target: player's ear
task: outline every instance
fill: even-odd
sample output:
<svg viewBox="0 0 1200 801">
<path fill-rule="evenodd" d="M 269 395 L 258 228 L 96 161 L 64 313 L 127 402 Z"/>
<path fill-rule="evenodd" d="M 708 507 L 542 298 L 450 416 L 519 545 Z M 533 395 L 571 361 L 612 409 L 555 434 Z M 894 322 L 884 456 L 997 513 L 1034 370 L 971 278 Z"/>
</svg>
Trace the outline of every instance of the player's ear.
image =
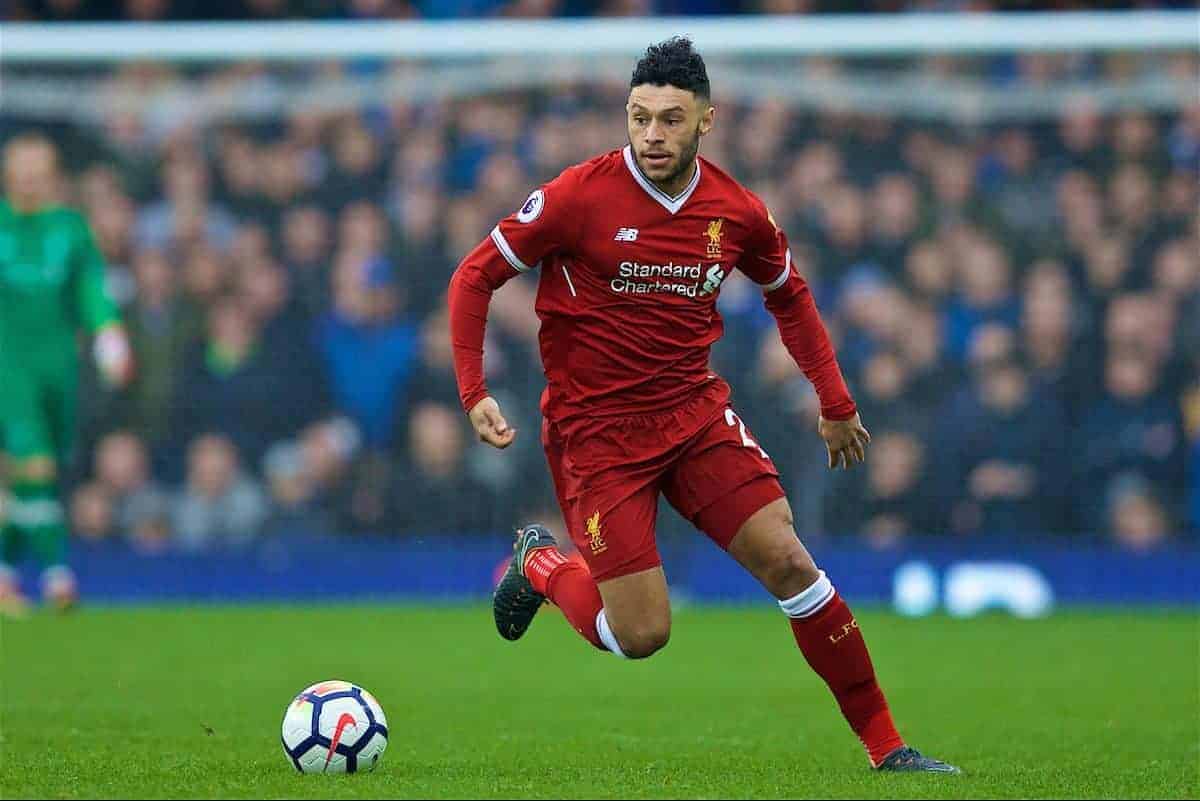
<svg viewBox="0 0 1200 801">
<path fill-rule="evenodd" d="M 699 128 L 700 135 L 703 136 L 710 132 L 714 124 L 715 110 L 715 106 L 708 105 L 701 117 Z"/>
</svg>

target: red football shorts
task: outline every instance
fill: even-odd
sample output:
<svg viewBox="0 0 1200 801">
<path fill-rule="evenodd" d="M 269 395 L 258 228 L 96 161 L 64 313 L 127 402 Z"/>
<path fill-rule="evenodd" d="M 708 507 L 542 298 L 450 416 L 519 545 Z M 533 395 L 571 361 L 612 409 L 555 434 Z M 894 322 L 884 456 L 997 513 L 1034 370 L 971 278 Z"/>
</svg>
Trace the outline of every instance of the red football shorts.
<svg viewBox="0 0 1200 801">
<path fill-rule="evenodd" d="M 558 500 L 571 537 L 597 582 L 646 570 L 662 564 L 654 535 L 658 497 L 660 491 L 677 511 L 722 548 L 727 549 L 743 523 L 765 505 L 784 496 L 776 467 L 732 408 L 725 403 L 715 412 L 700 398 L 664 413 L 595 421 L 570 431 L 544 420 L 542 438 Z M 707 412 L 697 425 L 694 413 Z"/>
</svg>

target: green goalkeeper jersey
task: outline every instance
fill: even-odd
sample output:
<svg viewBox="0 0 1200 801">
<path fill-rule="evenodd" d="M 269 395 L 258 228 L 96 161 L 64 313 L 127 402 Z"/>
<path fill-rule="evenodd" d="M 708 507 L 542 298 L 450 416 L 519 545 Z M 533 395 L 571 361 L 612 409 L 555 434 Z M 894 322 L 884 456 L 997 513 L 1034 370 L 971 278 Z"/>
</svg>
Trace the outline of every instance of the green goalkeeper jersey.
<svg viewBox="0 0 1200 801">
<path fill-rule="evenodd" d="M 0 200 L 0 375 L 11 370 L 42 372 L 76 365 L 79 329 L 92 333 L 119 319 L 117 309 L 104 288 L 104 261 L 81 214 L 63 207 L 50 207 L 28 214 L 18 212 L 5 200 Z"/>
</svg>

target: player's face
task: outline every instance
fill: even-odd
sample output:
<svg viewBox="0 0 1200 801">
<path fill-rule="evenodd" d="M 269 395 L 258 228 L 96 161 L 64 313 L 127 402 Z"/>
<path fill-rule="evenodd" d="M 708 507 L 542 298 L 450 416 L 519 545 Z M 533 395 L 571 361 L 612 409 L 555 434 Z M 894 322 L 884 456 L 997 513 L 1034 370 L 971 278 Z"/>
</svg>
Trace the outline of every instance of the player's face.
<svg viewBox="0 0 1200 801">
<path fill-rule="evenodd" d="M 700 138 L 712 128 L 714 108 L 690 91 L 668 85 L 662 86 L 644 84 L 635 87 L 631 90 L 627 107 L 627 123 L 629 140 L 637 162 L 643 173 L 654 183 L 668 186 L 681 179 L 685 184 L 691 175 L 691 168 L 698 152 Z"/>
<path fill-rule="evenodd" d="M 4 159 L 5 192 L 12 203 L 20 209 L 34 210 L 49 202 L 53 197 L 56 178 L 56 158 L 54 150 L 49 144 L 39 141 L 15 142 L 6 148 Z"/>
</svg>

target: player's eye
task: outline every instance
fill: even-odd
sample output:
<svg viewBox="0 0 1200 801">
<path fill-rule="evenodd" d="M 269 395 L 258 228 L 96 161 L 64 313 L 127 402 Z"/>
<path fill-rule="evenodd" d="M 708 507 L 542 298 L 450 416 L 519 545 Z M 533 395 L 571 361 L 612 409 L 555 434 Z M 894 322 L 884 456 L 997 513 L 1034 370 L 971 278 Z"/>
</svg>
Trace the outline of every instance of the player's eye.
<svg viewBox="0 0 1200 801">
<path fill-rule="evenodd" d="M 642 116 L 635 116 L 634 119 L 635 123 L 642 125 L 646 124 L 646 117 Z"/>
</svg>

